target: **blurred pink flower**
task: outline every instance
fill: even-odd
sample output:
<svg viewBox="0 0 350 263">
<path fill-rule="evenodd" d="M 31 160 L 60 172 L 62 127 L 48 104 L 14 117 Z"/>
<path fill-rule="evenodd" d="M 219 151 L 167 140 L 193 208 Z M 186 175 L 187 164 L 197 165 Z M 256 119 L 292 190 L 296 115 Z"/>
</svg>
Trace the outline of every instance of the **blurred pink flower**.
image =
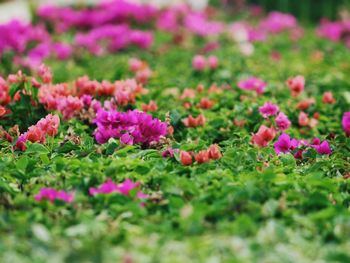
<svg viewBox="0 0 350 263">
<path fill-rule="evenodd" d="M 54 202 L 55 200 L 59 200 L 63 201 L 67 203 L 71 203 L 72 202 L 74 198 L 74 194 L 72 193 L 68 193 L 62 190 L 58 190 L 51 188 L 42 188 L 39 192 L 35 197 L 35 200 L 39 202 L 43 200 L 47 200 L 51 202 Z"/>
<path fill-rule="evenodd" d="M 277 114 L 279 111 L 279 107 L 276 105 L 270 102 L 266 102 L 263 106 L 259 107 L 259 111 L 261 115 L 265 118 L 269 118 L 268 117 L 277 115 Z"/>
</svg>

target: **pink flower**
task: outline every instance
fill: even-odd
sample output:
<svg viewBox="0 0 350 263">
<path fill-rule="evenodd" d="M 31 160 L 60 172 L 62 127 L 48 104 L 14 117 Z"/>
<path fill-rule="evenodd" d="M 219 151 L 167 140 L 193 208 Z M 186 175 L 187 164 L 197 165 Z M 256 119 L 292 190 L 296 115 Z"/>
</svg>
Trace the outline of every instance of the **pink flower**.
<svg viewBox="0 0 350 263">
<path fill-rule="evenodd" d="M 299 96 L 299 94 L 304 90 L 305 82 L 305 78 L 302 76 L 300 75 L 293 78 L 289 78 L 286 82 L 292 93 L 292 96 L 295 97 Z"/>
<path fill-rule="evenodd" d="M 259 107 L 259 111 L 261 115 L 265 118 L 267 118 L 271 116 L 277 115 L 278 111 L 279 111 L 279 107 L 276 105 L 269 102 L 266 102 L 263 106 Z"/>
<path fill-rule="evenodd" d="M 140 187 L 140 183 L 138 182 L 135 183 L 129 179 L 127 179 L 123 182 L 119 184 L 115 184 L 110 178 L 107 181 L 98 187 L 97 188 L 91 187 L 89 190 L 90 195 L 104 194 L 119 193 L 126 196 L 129 196 L 131 191 L 135 189 L 139 189 Z M 148 196 L 140 191 L 139 190 L 136 194 L 137 198 L 144 199 Z"/>
<path fill-rule="evenodd" d="M 175 152 L 178 152 L 178 149 L 173 149 L 172 147 L 168 147 L 167 149 L 162 152 L 162 157 L 164 158 L 173 157 Z"/>
<path fill-rule="evenodd" d="M 208 62 L 210 69 L 214 69 L 213 70 L 217 68 L 219 65 L 219 61 L 217 57 L 215 56 L 209 56 L 208 61 Z"/>
<path fill-rule="evenodd" d="M 187 166 L 192 164 L 193 160 L 192 156 L 189 152 L 185 151 L 180 151 L 180 160 L 182 165 Z"/>
<path fill-rule="evenodd" d="M 346 135 L 350 137 L 350 112 L 345 112 L 342 118 L 342 123 L 343 131 L 344 129 Z"/>
<path fill-rule="evenodd" d="M 125 112 L 119 112 L 114 110 L 106 111 L 102 109 L 98 111 L 95 120 L 94 120 L 97 125 L 97 129 L 95 131 L 95 137 L 98 143 L 102 144 L 107 142 L 111 138 L 119 138 L 123 144 L 139 144 L 148 145 L 153 142 L 159 142 L 161 136 L 165 136 L 167 133 L 167 125 L 159 120 L 143 112 L 140 112 L 136 110 Z"/>
<path fill-rule="evenodd" d="M 217 160 L 221 159 L 222 155 L 222 154 L 217 144 L 212 144 L 209 148 L 208 150 L 209 156 L 210 159 Z"/>
<path fill-rule="evenodd" d="M 332 151 L 328 142 L 329 141 L 323 141 L 323 142 L 317 145 L 312 145 L 312 146 L 317 152 L 318 153 L 322 155 L 329 155 L 333 152 Z"/>
<path fill-rule="evenodd" d="M 130 58 L 128 62 L 129 68 L 132 72 L 136 72 L 142 69 L 143 65 L 143 62 L 140 60 L 136 58 Z"/>
<path fill-rule="evenodd" d="M 276 124 L 279 130 L 287 130 L 291 125 L 291 123 L 287 116 L 282 112 L 280 112 L 275 119 Z"/>
<path fill-rule="evenodd" d="M 35 200 L 39 202 L 46 199 L 47 200 L 51 201 L 49 202 L 53 202 L 56 200 L 61 200 L 67 203 L 71 203 L 74 199 L 74 194 L 72 193 L 68 193 L 62 190 L 56 190 L 52 188 L 42 188 L 39 192 L 35 197 Z"/>
<path fill-rule="evenodd" d="M 203 114 L 199 114 L 195 119 L 192 115 L 190 115 L 186 118 L 182 120 L 182 121 L 186 127 L 193 128 L 200 126 L 204 126 L 206 122 L 206 119 L 204 115 Z"/>
<path fill-rule="evenodd" d="M 267 126 L 263 125 L 261 125 L 257 133 L 252 135 L 252 143 L 259 146 L 260 147 L 265 147 L 269 144 L 268 143 L 274 139 L 276 134 L 274 128 L 268 128 Z"/>
<path fill-rule="evenodd" d="M 53 78 L 51 70 L 43 64 L 42 63 L 39 67 L 39 71 L 38 72 L 40 77 L 44 83 L 50 83 L 52 82 L 52 78 Z"/>
<path fill-rule="evenodd" d="M 333 93 L 329 91 L 328 92 L 324 92 L 322 99 L 322 102 L 326 104 L 334 104 L 336 101 L 333 96 Z"/>
<path fill-rule="evenodd" d="M 114 192 L 118 191 L 118 185 L 116 184 L 109 178 L 106 182 L 101 185 L 97 188 L 95 188 L 91 187 L 89 190 L 90 195 L 105 194 L 113 193 Z"/>
<path fill-rule="evenodd" d="M 128 145 L 133 145 L 133 137 L 128 133 L 124 133 L 120 138 L 120 142 L 123 144 Z"/>
<path fill-rule="evenodd" d="M 335 42 L 340 41 L 341 38 L 343 33 L 344 27 L 342 23 L 343 22 L 331 22 L 326 20 L 322 20 L 320 25 L 317 29 L 317 34 L 320 36 L 328 39 Z"/>
<path fill-rule="evenodd" d="M 58 133 L 58 129 L 60 122 L 60 120 L 58 116 L 56 115 L 48 114 L 45 118 L 41 119 L 37 124 L 37 125 L 41 130 L 46 132 L 47 135 L 52 137 L 56 135 Z"/>
<path fill-rule="evenodd" d="M 297 147 L 299 143 L 298 142 L 297 140 L 289 138 L 291 137 L 283 132 L 275 143 L 274 146 L 276 154 L 278 155 L 282 153 L 287 153 Z"/>
<path fill-rule="evenodd" d="M 200 55 L 196 55 L 196 57 L 195 55 L 192 61 L 192 65 L 194 69 L 198 71 L 202 71 L 206 68 L 207 64 L 206 58 L 204 56 Z"/>
<path fill-rule="evenodd" d="M 55 136 L 58 132 L 58 128 L 60 123 L 60 118 L 56 115 L 49 114 L 44 118 L 43 118 L 36 124 L 28 128 L 28 131 L 24 133 L 20 136 L 19 137 L 15 145 L 15 148 L 20 150 L 23 151 L 26 149 L 25 142 L 28 141 L 41 143 L 45 143 L 46 139 L 46 136 L 51 136 L 51 137 Z"/>
<path fill-rule="evenodd" d="M 286 30 L 294 28 L 297 26 L 297 21 L 295 17 L 289 14 L 283 13 L 276 11 L 274 11 L 269 13 L 267 17 L 263 20 L 261 22 L 259 28 L 260 26 L 261 31 L 267 31 L 273 33 L 279 33 Z"/>
<path fill-rule="evenodd" d="M 263 81 L 260 79 L 253 77 L 252 77 L 245 80 L 243 80 L 238 83 L 238 87 L 241 89 L 248 90 L 254 90 L 258 93 L 256 94 L 262 94 L 264 91 L 267 84 Z"/>
<path fill-rule="evenodd" d="M 118 191 L 122 194 L 126 196 L 129 196 L 130 192 L 131 191 L 140 187 L 140 183 L 138 182 L 135 183 L 129 179 L 126 179 L 124 182 L 118 185 Z"/>
<path fill-rule="evenodd" d="M 300 112 L 298 118 L 298 122 L 300 126 L 305 126 L 309 125 L 309 120 L 308 115 L 304 112 Z"/>
<path fill-rule="evenodd" d="M 201 150 L 203 151 L 199 151 L 196 155 L 195 153 L 195 159 L 199 165 L 200 164 L 205 163 L 210 161 L 209 154 L 210 153 L 206 150 Z"/>
<path fill-rule="evenodd" d="M 67 97 L 61 97 L 61 98 L 57 100 L 57 109 L 63 114 L 63 118 L 66 120 L 71 118 L 77 113 L 84 107 L 84 105 L 81 99 L 77 97 L 74 97 L 70 95 Z"/>
</svg>

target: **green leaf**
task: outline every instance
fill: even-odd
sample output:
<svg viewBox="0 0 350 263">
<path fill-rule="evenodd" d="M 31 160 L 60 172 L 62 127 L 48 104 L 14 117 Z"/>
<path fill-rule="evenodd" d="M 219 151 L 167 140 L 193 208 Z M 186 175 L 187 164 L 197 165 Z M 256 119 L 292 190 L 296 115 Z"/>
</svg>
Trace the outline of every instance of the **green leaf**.
<svg viewBox="0 0 350 263">
<path fill-rule="evenodd" d="M 22 87 L 21 84 L 17 83 L 16 84 L 12 84 L 10 87 L 9 94 L 12 99 L 18 90 L 19 91 Z"/>
<path fill-rule="evenodd" d="M 49 151 L 44 145 L 36 143 L 34 143 L 29 145 L 26 151 L 26 154 L 39 154 L 39 155 L 51 153 Z"/>
<path fill-rule="evenodd" d="M 20 172 L 25 173 L 27 165 L 28 165 L 29 161 L 28 156 L 24 155 L 16 162 L 16 167 Z"/>
</svg>

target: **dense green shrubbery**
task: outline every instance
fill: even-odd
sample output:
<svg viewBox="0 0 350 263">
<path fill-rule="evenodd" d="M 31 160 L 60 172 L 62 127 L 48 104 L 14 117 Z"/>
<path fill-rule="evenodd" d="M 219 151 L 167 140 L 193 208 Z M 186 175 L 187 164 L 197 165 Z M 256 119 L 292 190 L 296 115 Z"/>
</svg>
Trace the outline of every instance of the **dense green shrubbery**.
<svg viewBox="0 0 350 263">
<path fill-rule="evenodd" d="M 96 143 L 93 133 L 96 126 L 80 116 L 61 122 L 57 136 L 48 138 L 45 144 L 28 142 L 26 151 L 14 150 L 15 141 L 10 143 L 3 138 L 0 143 L 0 257 L 2 262 L 322 262 L 349 262 L 350 228 L 350 179 L 350 139 L 346 137 L 341 125 L 342 113 L 349 111 L 350 99 L 350 53 L 344 46 L 317 38 L 312 28 L 306 28 L 305 36 L 297 42 L 292 43 L 286 34 L 272 36 L 267 42 L 255 44 L 255 53 L 248 57 L 241 54 L 239 48 L 225 36 L 219 37 L 220 47 L 213 52 L 219 59 L 219 66 L 216 70 L 196 71 L 191 66 L 193 56 L 205 45 L 202 38 L 189 37 L 180 45 L 175 45 L 170 34 L 155 30 L 155 43 L 148 51 L 130 48 L 122 52 L 101 57 L 85 54 L 79 58 L 66 61 L 46 61 L 53 71 L 54 83 L 73 81 L 85 74 L 91 79 L 112 81 L 134 77 L 128 68 L 128 60 L 134 56 L 147 62 L 153 73 L 146 86 L 150 93 L 137 97 L 135 104 L 118 108 L 123 111 L 129 108 L 141 109 L 142 105 L 154 100 L 159 108 L 152 115 L 174 127 L 174 132 L 164 144 L 148 147 L 137 145 L 124 145 L 117 139 L 110 139 L 105 145 Z M 259 114 L 259 109 L 267 100 L 276 103 L 292 122 L 292 127 L 285 132 L 293 137 L 310 140 L 316 136 L 331 143 L 332 155 L 320 155 L 313 148 L 305 151 L 302 159 L 295 159 L 291 153 L 277 156 L 273 146 L 279 135 L 267 147 L 261 148 L 251 143 L 252 133 L 256 133 L 262 124 L 272 125 Z M 128 196 L 116 194 L 89 196 L 89 189 L 104 183 L 108 177 L 120 183 L 127 179 L 140 182 L 142 191 L 149 196 L 142 207 L 134 191 Z M 223 158 L 200 164 L 196 162 L 189 166 L 182 165 L 180 153 L 175 151 L 174 157 L 163 158 L 161 153 L 168 145 L 183 151 L 198 152 L 218 143 Z M 22 118 L 21 104 L 15 102 L 11 119 L 1 123 L 7 131 L 13 124 L 21 124 L 21 134 L 47 114 L 40 108 L 32 105 L 35 111 L 33 119 Z M 44 186 L 75 193 L 74 202 L 65 203 L 60 200 L 38 202 L 33 198 Z M 268 83 L 265 93 L 261 97 L 237 88 L 237 82 L 250 76 L 257 76 Z M 301 127 L 298 123 L 299 110 L 296 105 L 305 98 L 315 98 L 315 103 L 305 111 L 311 118 L 316 112 L 320 115 L 316 127 Z M 305 90 L 301 97 L 293 98 L 285 82 L 288 78 L 301 74 L 306 78 Z M 205 88 L 188 101 L 193 105 L 187 110 L 179 97 L 186 88 L 196 90 L 199 83 Z M 197 117 L 201 112 L 207 120 L 204 126 L 189 128 L 181 121 L 191 114 Z M 330 90 L 336 100 L 335 104 L 322 104 L 322 94 Z M 212 108 L 204 110 L 196 106 L 206 96 L 214 103 Z M 215 83 L 220 92 L 209 92 L 209 87 Z M 234 120 L 246 122 L 242 128 Z M 23 107 L 27 107 L 29 102 L 23 102 Z"/>
</svg>

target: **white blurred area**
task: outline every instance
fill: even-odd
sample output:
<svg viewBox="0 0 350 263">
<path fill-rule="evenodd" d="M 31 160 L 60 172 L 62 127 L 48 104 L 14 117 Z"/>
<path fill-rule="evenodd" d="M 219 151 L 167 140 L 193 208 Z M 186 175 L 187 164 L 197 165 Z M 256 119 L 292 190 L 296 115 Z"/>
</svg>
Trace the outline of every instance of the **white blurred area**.
<svg viewBox="0 0 350 263">
<path fill-rule="evenodd" d="M 13 19 L 16 19 L 25 22 L 29 22 L 31 19 L 30 6 L 31 4 L 42 5 L 52 4 L 54 5 L 65 6 L 75 4 L 94 4 L 105 1 L 111 1 L 109 0 L 12 0 L 4 3 L 0 3 L 0 24 L 6 23 Z M 208 0 L 128 0 L 130 1 L 140 3 L 151 4 L 160 7 L 172 6 L 182 4 L 188 4 L 196 10 L 203 10 L 208 4 Z"/>
</svg>

